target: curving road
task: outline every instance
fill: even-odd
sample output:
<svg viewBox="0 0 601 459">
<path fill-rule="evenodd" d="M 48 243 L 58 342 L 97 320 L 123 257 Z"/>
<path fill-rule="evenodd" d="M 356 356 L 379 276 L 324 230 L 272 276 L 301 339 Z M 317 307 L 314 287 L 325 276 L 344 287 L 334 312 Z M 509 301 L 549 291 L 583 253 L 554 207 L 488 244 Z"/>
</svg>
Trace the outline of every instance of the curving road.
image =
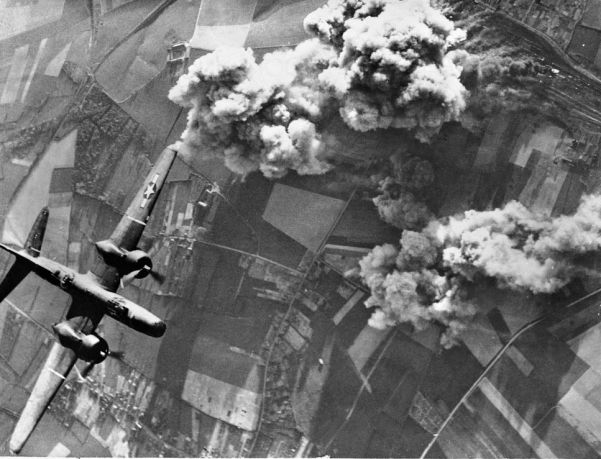
<svg viewBox="0 0 601 459">
<path fill-rule="evenodd" d="M 288 305 L 288 307 L 283 317 L 276 333 L 270 345 L 264 367 L 262 391 L 261 404 L 258 424 L 249 450 L 251 454 L 254 452 L 261 430 L 266 405 L 267 377 L 269 368 L 273 355 L 274 350 L 279 340 L 280 335 L 285 329 L 287 325 L 287 321 L 294 307 L 294 303 L 302 289 L 314 263 L 316 262 L 325 244 L 335 229 L 354 196 L 358 187 L 354 186 L 343 207 L 338 214 L 335 220 L 329 229 L 319 248 L 312 258 Z M 301 448 L 299 447 L 297 453 Z"/>
</svg>

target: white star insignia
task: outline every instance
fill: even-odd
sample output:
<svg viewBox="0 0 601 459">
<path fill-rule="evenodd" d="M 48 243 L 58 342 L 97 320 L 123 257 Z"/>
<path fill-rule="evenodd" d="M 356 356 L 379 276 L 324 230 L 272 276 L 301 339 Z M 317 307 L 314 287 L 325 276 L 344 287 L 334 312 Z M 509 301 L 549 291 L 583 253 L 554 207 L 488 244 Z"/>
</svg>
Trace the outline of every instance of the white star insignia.
<svg viewBox="0 0 601 459">
<path fill-rule="evenodd" d="M 150 199 L 150 197 L 157 191 L 156 184 L 153 182 L 149 184 L 144 192 L 143 197 L 146 199 Z"/>
</svg>

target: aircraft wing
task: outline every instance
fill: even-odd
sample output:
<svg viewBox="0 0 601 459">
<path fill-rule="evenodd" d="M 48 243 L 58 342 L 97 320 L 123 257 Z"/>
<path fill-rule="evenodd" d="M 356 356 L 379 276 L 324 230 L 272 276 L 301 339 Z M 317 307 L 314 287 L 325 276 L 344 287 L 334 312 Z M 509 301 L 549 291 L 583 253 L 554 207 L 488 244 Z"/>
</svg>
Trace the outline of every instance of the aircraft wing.
<svg viewBox="0 0 601 459">
<path fill-rule="evenodd" d="M 150 216 L 171 167 L 177 155 L 176 151 L 168 147 L 164 149 L 149 173 L 142 187 L 138 192 L 109 238 L 117 247 L 128 251 L 136 248 Z M 102 285 L 109 290 L 114 291 L 118 288 L 120 278 L 115 268 L 106 265 L 99 256 L 91 271 Z"/>
<path fill-rule="evenodd" d="M 12 254 L 16 257 L 16 261 L 9 270 L 0 284 L 0 302 L 6 298 L 12 291 L 27 275 L 31 270 L 31 266 L 27 261 L 23 261 L 23 258 L 18 250 L 16 250 L 4 244 L 0 243 L 0 248 Z"/>
<path fill-rule="evenodd" d="M 62 347 L 58 342 L 54 342 L 50 351 L 49 355 L 26 404 L 13 431 L 9 444 L 10 451 L 14 454 L 18 454 L 42 417 L 44 413 L 56 394 L 77 360 L 75 353 L 69 349 Z"/>
<path fill-rule="evenodd" d="M 59 342 L 55 341 L 43 367 L 10 438 L 9 447 L 11 453 L 15 454 L 19 453 L 67 377 L 77 360 L 76 354 L 71 350 L 62 346 Z M 67 318 L 74 329 L 86 334 L 93 333 L 103 315 L 101 312 L 86 316 L 79 315 L 86 306 L 74 298 L 68 313 Z"/>
</svg>

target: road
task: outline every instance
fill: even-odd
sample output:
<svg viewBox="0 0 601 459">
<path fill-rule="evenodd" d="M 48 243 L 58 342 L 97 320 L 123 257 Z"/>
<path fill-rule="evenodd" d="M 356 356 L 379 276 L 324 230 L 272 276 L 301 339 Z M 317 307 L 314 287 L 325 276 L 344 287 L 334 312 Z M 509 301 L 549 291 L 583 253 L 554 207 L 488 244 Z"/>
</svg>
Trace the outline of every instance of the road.
<svg viewBox="0 0 601 459">
<path fill-rule="evenodd" d="M 269 259 L 261 256 L 255 253 L 248 252 L 238 249 L 220 244 L 215 243 L 198 238 L 191 240 L 189 238 L 175 237 L 168 237 L 171 239 L 182 239 L 190 242 L 196 244 L 196 243 L 209 246 L 218 248 L 224 250 L 241 254 L 246 256 L 255 258 L 260 260 L 274 265 L 289 272 L 298 276 L 301 276 L 303 273 L 295 269 L 282 264 L 274 260 Z"/>
<path fill-rule="evenodd" d="M 272 359 L 274 350 L 279 340 L 279 338 L 286 329 L 287 321 L 292 311 L 294 303 L 300 293 L 313 265 L 320 255 L 323 248 L 332 234 L 356 193 L 358 187 L 354 187 L 332 225 L 321 243 L 320 247 L 313 256 L 294 294 L 288 305 L 288 307 L 280 324 L 278 331 L 270 345 L 264 368 L 261 403 L 261 407 L 259 417 L 259 422 L 253 440 L 253 442 L 249 450 L 252 454 L 256 446 L 260 433 L 263 422 L 266 400 L 267 379 L 269 367 Z"/>
<path fill-rule="evenodd" d="M 389 347 L 393 342 L 396 335 L 396 331 L 393 331 L 387 338 L 385 344 L 369 372 L 365 377 L 359 390 L 356 395 L 352 405 L 347 414 L 344 420 L 336 430 L 325 446 L 325 451 L 329 450 L 334 440 L 339 433 L 346 425 L 354 413 L 360 398 L 364 391 L 368 386 L 369 381 L 372 375 L 377 368 Z"/>
<path fill-rule="evenodd" d="M 495 355 L 486 366 L 480 375 L 460 399 L 450 412 L 436 432 L 429 443 L 421 454 L 420 459 L 425 459 L 430 450 L 440 436 L 442 432 L 450 422 L 463 403 L 469 398 L 488 373 L 492 368 L 519 337 L 537 325 L 548 319 L 552 318 L 556 315 L 555 311 L 547 314 L 544 314 L 522 326 Z M 601 288 L 590 293 L 564 307 L 563 310 L 568 309 L 579 304 L 583 301 L 590 299 L 601 294 Z"/>
</svg>

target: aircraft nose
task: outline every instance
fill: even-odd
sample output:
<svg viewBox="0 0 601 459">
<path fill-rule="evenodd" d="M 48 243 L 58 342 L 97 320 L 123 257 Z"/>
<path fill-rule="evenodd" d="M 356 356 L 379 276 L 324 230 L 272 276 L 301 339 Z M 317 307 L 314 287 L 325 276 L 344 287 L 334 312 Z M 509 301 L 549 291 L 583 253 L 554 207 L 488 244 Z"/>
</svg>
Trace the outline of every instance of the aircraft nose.
<svg viewBox="0 0 601 459">
<path fill-rule="evenodd" d="M 56 335 L 64 334 L 67 328 L 63 322 L 58 322 L 56 323 L 55 323 L 51 326 L 52 330 L 55 334 Z"/>
<path fill-rule="evenodd" d="M 162 321 L 159 321 L 153 324 L 153 328 L 154 334 L 155 337 L 159 337 L 163 336 L 166 330 L 166 323 Z"/>
</svg>

